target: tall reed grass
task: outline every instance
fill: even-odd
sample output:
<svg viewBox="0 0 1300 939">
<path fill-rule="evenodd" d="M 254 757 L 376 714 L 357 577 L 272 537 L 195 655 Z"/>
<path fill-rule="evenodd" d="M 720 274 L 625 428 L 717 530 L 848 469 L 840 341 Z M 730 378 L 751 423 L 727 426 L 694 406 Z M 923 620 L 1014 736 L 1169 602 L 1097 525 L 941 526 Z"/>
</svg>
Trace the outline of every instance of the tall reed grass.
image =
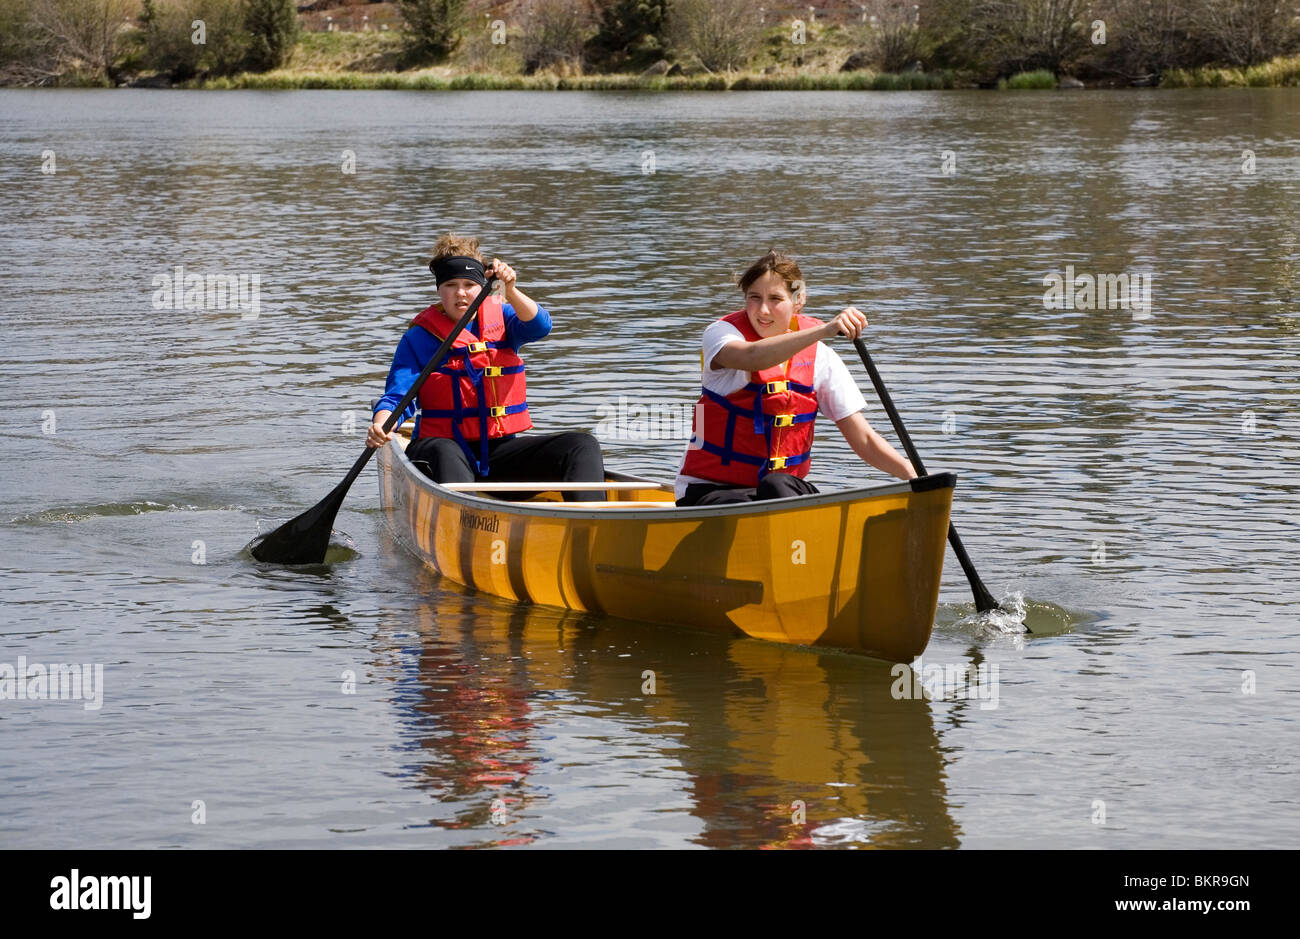
<svg viewBox="0 0 1300 939">
<path fill-rule="evenodd" d="M 1174 88 L 1207 87 L 1300 87 L 1300 56 L 1276 58 L 1268 62 L 1245 68 L 1219 68 L 1171 69 L 1163 73 L 1160 86 Z"/>
<path fill-rule="evenodd" d="M 1053 89 L 1057 87 L 1057 81 L 1053 73 L 1047 70 L 1037 70 L 1028 72 L 1021 72 L 999 81 L 998 85 L 999 89 L 1021 90 L 1032 89 Z"/>
</svg>

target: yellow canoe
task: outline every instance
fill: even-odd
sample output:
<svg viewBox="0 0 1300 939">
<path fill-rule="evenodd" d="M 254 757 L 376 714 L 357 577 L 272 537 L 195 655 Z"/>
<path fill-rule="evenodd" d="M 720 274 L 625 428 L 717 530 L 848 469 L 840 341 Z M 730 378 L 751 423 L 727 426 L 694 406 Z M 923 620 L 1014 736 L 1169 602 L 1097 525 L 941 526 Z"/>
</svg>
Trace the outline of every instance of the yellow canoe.
<svg viewBox="0 0 1300 939">
<path fill-rule="evenodd" d="M 936 612 L 955 475 L 937 474 L 914 480 L 734 506 L 674 507 L 671 484 L 607 471 L 606 502 L 564 503 L 556 491 L 541 491 L 526 501 L 502 501 L 481 484 L 461 490 L 434 483 L 405 458 L 405 439 L 398 437 L 378 453 L 381 500 L 388 521 L 398 540 L 437 573 L 475 589 L 504 598 L 650 622 L 680 625 L 785 643 L 840 648 L 895 662 L 910 662 L 926 648 Z"/>
</svg>

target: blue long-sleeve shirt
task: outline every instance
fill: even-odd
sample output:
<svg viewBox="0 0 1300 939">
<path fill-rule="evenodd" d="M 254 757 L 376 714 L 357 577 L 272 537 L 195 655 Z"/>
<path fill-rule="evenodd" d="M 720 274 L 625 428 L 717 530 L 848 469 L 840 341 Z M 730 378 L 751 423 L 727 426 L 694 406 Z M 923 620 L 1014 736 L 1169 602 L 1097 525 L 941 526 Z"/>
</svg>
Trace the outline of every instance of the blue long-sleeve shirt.
<svg viewBox="0 0 1300 939">
<path fill-rule="evenodd" d="M 375 404 L 374 413 L 384 410 L 394 410 L 442 342 L 423 327 L 412 326 L 403 336 L 399 343 L 387 378 L 385 395 Z M 530 320 L 522 321 L 509 303 L 503 303 L 504 339 L 516 353 L 523 344 L 546 337 L 551 329 L 551 320 L 548 311 L 539 304 L 536 316 Z M 409 405 L 396 426 L 415 415 L 419 399 Z M 464 331 L 471 335 L 478 323 L 476 317 Z"/>
</svg>

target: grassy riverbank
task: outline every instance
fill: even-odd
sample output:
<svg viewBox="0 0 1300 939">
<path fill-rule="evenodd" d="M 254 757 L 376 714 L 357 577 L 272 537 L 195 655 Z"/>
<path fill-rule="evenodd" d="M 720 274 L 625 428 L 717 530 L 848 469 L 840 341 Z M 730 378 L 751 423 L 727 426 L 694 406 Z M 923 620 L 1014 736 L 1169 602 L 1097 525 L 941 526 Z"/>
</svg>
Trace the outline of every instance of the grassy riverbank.
<svg viewBox="0 0 1300 939">
<path fill-rule="evenodd" d="M 865 71 L 819 74 L 777 74 L 745 73 L 681 76 L 592 75 L 566 76 L 548 73 L 529 75 L 490 73 L 457 73 L 455 69 L 435 68 L 400 72 L 323 71 L 287 69 L 264 73 L 242 73 L 231 77 L 191 83 L 193 87 L 216 89 L 385 89 L 414 90 L 626 90 L 683 91 L 762 90 L 923 90 L 962 87 L 955 73 L 912 73 L 896 74 Z"/>
<path fill-rule="evenodd" d="M 673 74 L 580 74 L 555 69 L 528 74 L 503 50 L 469 50 L 446 65 L 400 70 L 401 37 L 395 32 L 322 32 L 302 34 L 287 67 L 268 72 L 251 72 L 187 82 L 184 87 L 224 89 L 573 90 L 717 91 L 722 90 L 924 90 L 979 87 L 980 75 L 952 70 L 893 73 L 869 70 L 839 71 L 849 49 L 832 28 L 821 32 L 818 44 L 791 57 L 788 44 L 771 43 L 769 54 L 758 61 L 754 69 L 732 73 L 680 72 Z M 1247 69 L 1209 68 L 1165 71 L 1160 79 L 1161 88 L 1300 86 L 1300 57 L 1281 57 Z M 1042 70 L 1017 74 L 998 82 L 999 89 L 1055 89 L 1059 76 Z M 1087 80 L 1089 86 L 1122 87 L 1128 83 L 1120 80 Z"/>
<path fill-rule="evenodd" d="M 1161 83 L 1163 87 L 1187 88 L 1192 87 L 1293 87 L 1300 86 L 1300 56 L 1277 58 L 1265 63 L 1243 69 L 1231 68 L 1172 69 L 1163 73 Z"/>
<path fill-rule="evenodd" d="M 1043 0 L 839 0 L 824 6 L 773 7 L 761 0 L 319 0 L 298 11 L 300 0 L 0 0 L 0 86 L 110 87 L 605 90 L 920 90 L 973 87 L 1015 90 L 1098 87 L 1268 87 L 1300 85 L 1300 0 L 1096 0 L 1047 3 Z"/>
<path fill-rule="evenodd" d="M 525 75 L 522 63 L 512 49 L 470 43 L 445 66 L 399 70 L 402 51 L 401 37 L 393 32 L 325 32 L 303 33 L 286 68 L 264 73 L 249 72 L 187 83 L 188 87 L 274 89 L 539 90 L 921 90 L 958 87 L 971 81 L 952 71 L 889 73 L 867 70 L 840 72 L 839 67 L 852 51 L 851 43 L 836 26 L 815 32 L 817 42 L 795 50 L 785 41 L 772 42 L 751 69 L 729 73 L 674 69 L 674 74 L 580 73 L 570 69 L 546 69 Z"/>
<path fill-rule="evenodd" d="M 838 25 L 810 26 L 805 45 L 793 45 L 783 29 L 771 29 L 744 71 L 719 72 L 678 64 L 640 73 L 604 73 L 552 66 L 528 74 L 516 44 L 493 45 L 473 34 L 444 65 L 403 69 L 404 39 L 398 30 L 301 32 L 284 67 L 270 71 L 198 76 L 181 82 L 134 67 L 130 58 L 117 79 L 121 84 L 141 83 L 156 87 L 285 90 L 302 89 L 684 91 L 756 90 L 924 90 L 989 87 L 1015 91 L 1080 86 L 1073 76 L 1040 69 L 998 78 L 995 73 L 948 69 L 916 70 L 889 72 L 866 68 L 842 71 L 845 62 L 859 52 L 855 33 Z M 1171 69 L 1147 76 L 1141 84 L 1166 88 L 1221 87 L 1300 87 L 1300 56 L 1282 56 L 1248 68 Z M 40 83 L 71 87 L 103 87 L 109 83 L 103 75 L 72 67 L 53 80 Z M 1082 71 L 1082 84 L 1089 87 L 1127 87 L 1127 79 Z"/>
<path fill-rule="evenodd" d="M 885 73 L 867 70 L 848 72 L 812 72 L 806 70 L 664 76 L 645 76 L 621 74 L 567 75 L 545 72 L 531 75 L 464 71 L 448 67 L 395 71 L 332 70 L 294 67 L 263 73 L 247 73 L 185 83 L 185 87 L 216 89 L 386 89 L 409 90 L 589 90 L 709 91 L 734 90 L 927 90 L 980 87 L 972 75 L 949 71 L 937 72 Z M 1300 87 L 1300 57 L 1278 59 L 1249 69 L 1217 69 L 1171 70 L 1162 74 L 1159 86 L 1163 88 Z M 1056 89 L 1058 80 L 1047 71 L 1016 74 L 997 83 L 1002 90 Z M 1096 81 L 1089 86 L 1123 87 L 1122 83 Z"/>
</svg>

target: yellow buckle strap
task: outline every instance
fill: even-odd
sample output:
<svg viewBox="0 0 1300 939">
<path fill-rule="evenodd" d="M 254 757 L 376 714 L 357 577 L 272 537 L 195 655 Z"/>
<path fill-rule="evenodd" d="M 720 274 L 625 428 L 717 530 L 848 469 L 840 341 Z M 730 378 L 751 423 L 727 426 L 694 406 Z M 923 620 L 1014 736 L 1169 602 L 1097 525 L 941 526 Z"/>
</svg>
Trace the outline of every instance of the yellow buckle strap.
<svg viewBox="0 0 1300 939">
<path fill-rule="evenodd" d="M 776 427 L 787 427 L 793 425 L 795 416 L 794 414 L 780 414 L 775 416 L 774 425 Z"/>
<path fill-rule="evenodd" d="M 787 392 L 789 388 L 789 384 L 788 380 L 780 380 L 778 381 L 768 382 L 765 387 L 765 393 L 772 394 Z"/>
<path fill-rule="evenodd" d="M 506 407 L 502 406 L 489 408 L 489 417 L 502 417 L 506 415 Z"/>
<path fill-rule="evenodd" d="M 785 469 L 787 462 L 787 457 L 775 457 L 768 460 L 770 470 L 776 470 Z"/>
<path fill-rule="evenodd" d="M 472 354 L 477 353 L 482 353 L 488 351 L 488 346 L 486 342 L 474 342 L 476 343 L 471 343 L 466 346 L 466 351 Z"/>
<path fill-rule="evenodd" d="M 484 375 L 487 377 L 499 377 L 502 373 L 502 367 L 492 366 L 484 367 Z"/>
</svg>

